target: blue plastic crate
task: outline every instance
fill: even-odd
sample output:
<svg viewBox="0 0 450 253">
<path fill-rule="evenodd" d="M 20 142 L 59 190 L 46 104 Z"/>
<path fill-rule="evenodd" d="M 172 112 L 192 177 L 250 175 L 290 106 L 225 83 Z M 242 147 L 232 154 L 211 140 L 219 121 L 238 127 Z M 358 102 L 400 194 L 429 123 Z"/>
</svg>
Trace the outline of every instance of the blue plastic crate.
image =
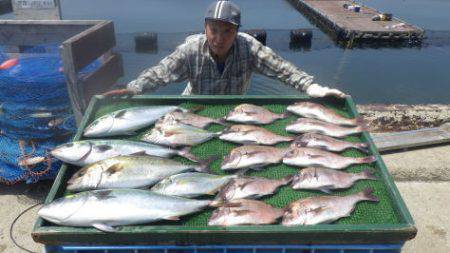
<svg viewBox="0 0 450 253">
<path fill-rule="evenodd" d="M 195 246 L 45 246 L 45 253 L 397 253 L 401 252 L 402 244 L 374 244 L 358 245 L 353 245 L 217 245 Z"/>
</svg>

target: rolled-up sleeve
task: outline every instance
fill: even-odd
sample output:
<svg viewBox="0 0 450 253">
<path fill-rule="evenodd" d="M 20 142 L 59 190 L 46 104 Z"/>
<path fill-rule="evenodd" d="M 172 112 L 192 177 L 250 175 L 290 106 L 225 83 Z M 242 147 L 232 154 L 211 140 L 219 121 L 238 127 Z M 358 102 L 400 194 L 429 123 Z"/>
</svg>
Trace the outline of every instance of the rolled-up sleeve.
<svg viewBox="0 0 450 253">
<path fill-rule="evenodd" d="M 303 71 L 297 68 L 295 65 L 279 56 L 271 49 L 254 40 L 251 44 L 251 49 L 253 57 L 255 70 L 261 74 L 265 75 L 272 78 L 275 78 L 297 89 L 305 91 L 307 87 L 311 85 L 313 81 L 313 76 L 309 75 Z"/>
<path fill-rule="evenodd" d="M 177 47 L 177 49 L 171 54 L 163 59 L 155 66 L 145 70 L 134 80 L 127 84 L 127 89 L 134 91 L 136 93 L 141 93 L 144 91 L 152 91 L 156 89 L 161 86 L 167 85 L 169 83 L 176 82 L 180 82 L 188 78 L 189 69 L 187 57 L 187 47 L 186 43 Z"/>
</svg>

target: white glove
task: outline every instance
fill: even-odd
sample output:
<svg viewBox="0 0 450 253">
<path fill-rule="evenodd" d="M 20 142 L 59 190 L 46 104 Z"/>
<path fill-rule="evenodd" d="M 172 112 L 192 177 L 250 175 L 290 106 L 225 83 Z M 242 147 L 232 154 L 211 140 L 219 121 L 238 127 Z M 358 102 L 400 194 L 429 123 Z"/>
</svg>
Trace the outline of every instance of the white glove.
<svg viewBox="0 0 450 253">
<path fill-rule="evenodd" d="M 315 83 L 313 84 L 311 84 L 306 90 L 306 92 L 309 96 L 314 97 L 337 96 L 335 97 L 343 98 L 347 96 L 347 95 L 337 89 L 331 89 L 327 87 L 323 87 Z"/>
</svg>

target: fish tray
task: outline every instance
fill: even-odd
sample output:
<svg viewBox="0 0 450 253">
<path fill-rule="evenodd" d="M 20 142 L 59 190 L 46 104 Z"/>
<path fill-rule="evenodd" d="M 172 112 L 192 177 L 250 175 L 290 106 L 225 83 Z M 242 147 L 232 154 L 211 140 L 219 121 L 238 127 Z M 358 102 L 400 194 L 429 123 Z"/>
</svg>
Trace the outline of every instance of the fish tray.
<svg viewBox="0 0 450 253">
<path fill-rule="evenodd" d="M 34 241 L 48 245 L 218 245 L 289 245 L 312 244 L 402 244 L 416 235 L 417 231 L 413 220 L 369 134 L 365 132 L 359 135 L 347 137 L 348 141 L 364 141 L 370 143 L 370 153 L 378 158 L 372 165 L 357 165 L 346 168 L 347 172 L 359 172 L 370 166 L 379 180 L 375 181 L 358 181 L 351 189 L 335 191 L 335 195 L 346 195 L 360 191 L 368 187 L 372 187 L 376 196 L 381 200 L 377 203 L 360 202 L 352 214 L 333 223 L 310 226 L 252 225 L 225 227 L 207 226 L 207 221 L 213 210 L 212 208 L 187 216 L 181 217 L 181 221 L 165 221 L 134 226 L 123 226 L 115 233 L 105 233 L 92 228 L 86 228 L 59 226 L 38 218 L 32 233 Z M 330 98 L 324 99 L 311 99 L 306 96 L 165 96 L 141 95 L 130 98 L 114 99 L 97 96 L 92 99 L 81 123 L 74 140 L 80 140 L 84 129 L 90 122 L 108 112 L 139 105 L 179 105 L 186 108 L 201 108 L 196 114 L 217 118 L 224 116 L 237 105 L 243 103 L 250 103 L 263 106 L 277 113 L 285 112 L 286 106 L 299 101 L 310 101 L 322 104 L 335 110 L 345 116 L 353 117 L 357 115 L 356 107 L 352 99 L 339 100 Z M 214 173 L 225 174 L 219 167 L 222 160 L 236 145 L 215 138 L 192 148 L 190 152 L 199 157 L 205 159 L 213 155 L 219 155 L 218 159 L 211 164 L 211 169 Z M 285 185 L 276 194 L 261 199 L 267 203 L 280 208 L 298 199 L 325 194 L 316 191 L 294 190 Z M 46 204 L 66 194 L 66 183 L 78 167 L 63 164 L 45 201 Z M 299 169 L 282 164 L 270 166 L 260 171 L 249 171 L 247 175 L 275 178 L 281 178 L 295 172 Z M 263 127 L 282 135 L 290 135 L 285 130 L 285 125 L 298 118 L 293 115 Z M 346 150 L 341 155 L 356 157 L 366 155 L 356 150 Z M 137 140 L 150 126 L 134 136 L 116 137 L 126 139 Z M 214 125 L 207 129 L 211 131 L 220 131 L 224 126 Z M 188 163 L 186 159 L 177 156 L 176 160 Z M 276 146 L 285 146 L 290 144 L 284 143 Z"/>
</svg>

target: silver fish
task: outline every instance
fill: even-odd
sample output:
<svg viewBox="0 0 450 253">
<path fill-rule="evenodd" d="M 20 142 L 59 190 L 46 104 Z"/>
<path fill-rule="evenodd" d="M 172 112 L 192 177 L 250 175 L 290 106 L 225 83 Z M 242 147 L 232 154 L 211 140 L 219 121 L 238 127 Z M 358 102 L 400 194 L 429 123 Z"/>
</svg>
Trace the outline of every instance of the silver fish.
<svg viewBox="0 0 450 253">
<path fill-rule="evenodd" d="M 353 118 L 347 118 L 337 113 L 333 110 L 319 104 L 310 102 L 299 102 L 288 106 L 287 109 L 288 111 L 301 116 L 308 118 L 312 118 L 339 125 L 344 125 L 355 126 L 360 125 L 364 123 L 363 119 L 361 117 Z"/>
<path fill-rule="evenodd" d="M 243 198 L 255 199 L 259 198 L 263 196 L 270 195 L 276 192 L 279 187 L 286 185 L 292 180 L 293 176 L 291 175 L 285 177 L 281 179 L 269 179 L 258 177 L 241 177 L 233 179 L 220 190 L 215 199 L 211 205 L 213 206 L 217 206 L 224 202 L 228 202 L 235 199 L 245 199 Z"/>
<path fill-rule="evenodd" d="M 232 175 L 228 176 L 194 172 L 188 172 L 171 176 L 163 180 L 151 188 L 151 192 L 152 191 L 162 194 L 191 198 L 203 195 L 213 195 L 223 187 L 227 183 L 232 179 L 237 177 L 237 175 Z"/>
<path fill-rule="evenodd" d="M 289 150 L 289 148 L 279 148 L 267 146 L 249 145 L 245 145 L 243 146 L 237 147 L 231 150 L 230 154 L 224 157 L 221 167 L 222 170 L 250 169 L 259 169 L 267 165 L 280 163 L 282 161 L 283 157 Z"/>
<path fill-rule="evenodd" d="M 292 184 L 292 189 L 304 189 L 319 190 L 326 193 L 330 193 L 330 190 L 339 189 L 343 189 L 350 188 L 356 181 L 361 180 L 376 180 L 376 177 L 367 169 L 360 173 L 347 173 L 345 172 L 322 168 L 315 168 L 311 167 L 302 169 L 293 177 Z"/>
<path fill-rule="evenodd" d="M 142 153 L 155 156 L 164 157 L 171 157 L 177 155 L 184 157 L 193 161 L 198 161 L 198 158 L 189 153 L 189 148 L 185 148 L 181 150 L 177 150 L 148 143 L 122 140 L 99 140 L 88 140 L 71 142 L 64 144 L 58 146 L 51 151 L 51 155 L 64 162 L 79 166 L 85 166 L 104 159 L 121 155 L 128 155 Z"/>
<path fill-rule="evenodd" d="M 165 158 L 143 155 L 145 156 L 119 156 L 105 159 L 82 168 L 75 173 L 68 182 L 67 189 L 71 191 L 79 191 L 114 188 L 142 188 L 150 186 L 167 177 L 172 175 L 191 170 L 204 171 L 208 171 L 208 161 L 204 161 L 198 165 L 189 165 Z"/>
<path fill-rule="evenodd" d="M 180 216 L 197 212 L 207 207 L 211 202 L 207 200 L 196 200 L 164 195 L 145 190 L 133 189 L 108 189 L 83 192 L 57 199 L 50 203 L 45 205 L 39 210 L 38 215 L 48 221 L 59 225 L 81 227 L 94 227 L 102 231 L 109 232 L 114 232 L 118 230 L 115 226 L 143 224 L 160 220 L 178 220 Z"/>
<path fill-rule="evenodd" d="M 172 121 L 176 121 L 183 124 L 189 125 L 200 128 L 205 128 L 212 124 L 226 125 L 223 119 L 215 119 L 198 115 L 193 113 L 187 112 L 177 111 L 173 111 L 171 112 L 166 114 L 163 118 L 163 122 Z"/>
<path fill-rule="evenodd" d="M 88 125 L 84 131 L 84 136 L 89 137 L 100 137 L 120 135 L 133 135 L 137 133 L 135 131 L 151 125 L 167 113 L 177 110 L 188 111 L 177 106 L 139 106 L 119 110 L 106 114 L 93 121 L 90 125 Z"/>
<path fill-rule="evenodd" d="M 321 196 L 302 199 L 291 203 L 286 209 L 286 211 L 283 217 L 282 224 L 287 226 L 296 225 L 313 225 L 323 223 L 330 223 L 344 217 L 350 216 L 358 202 L 363 201 L 369 201 L 378 202 L 378 198 L 372 194 L 374 189 L 368 188 L 361 192 L 345 196 Z"/>
<path fill-rule="evenodd" d="M 296 138 L 294 142 L 291 145 L 291 147 L 304 147 L 317 148 L 329 151 L 339 152 L 343 151 L 347 149 L 354 148 L 363 152 L 369 153 L 368 148 L 369 144 L 360 142 L 350 142 L 338 139 L 323 135 L 312 133 L 306 133 Z"/>
<path fill-rule="evenodd" d="M 219 139 L 236 143 L 243 144 L 273 145 L 282 142 L 286 142 L 291 141 L 295 138 L 291 137 L 283 136 L 275 134 L 261 127 L 249 125 L 234 125 L 225 129 L 219 137 Z"/>
<path fill-rule="evenodd" d="M 254 225 L 271 224 L 276 222 L 283 214 L 284 210 L 282 209 L 275 208 L 261 201 L 252 200 L 244 199 L 237 199 L 225 204 L 221 207 L 215 210 L 212 214 L 208 222 L 208 225 L 213 226 L 227 226 L 242 225 L 249 224 Z"/>
<path fill-rule="evenodd" d="M 219 133 L 210 132 L 203 129 L 183 124 L 176 122 L 169 122 L 165 125 L 161 120 L 156 126 L 146 133 L 145 133 L 141 140 L 144 141 L 162 145 L 174 147 L 181 146 L 193 146 L 207 141 L 221 134 Z"/>
<path fill-rule="evenodd" d="M 286 126 L 286 131 L 294 133 L 307 133 L 309 132 L 322 134 L 334 137 L 344 137 L 349 135 L 356 134 L 360 133 L 366 130 L 364 126 L 348 127 L 340 126 L 330 123 L 324 122 L 319 120 L 306 118 L 299 118 L 294 122 Z"/>
<path fill-rule="evenodd" d="M 333 169 L 343 169 L 351 165 L 356 164 L 372 163 L 377 160 L 375 156 L 360 157 L 346 157 L 330 152 L 312 148 L 295 148 L 290 151 L 285 155 L 282 162 L 288 165 L 305 167 L 312 166 L 318 166 Z"/>
<path fill-rule="evenodd" d="M 231 111 L 228 114 L 225 118 L 227 121 L 231 121 L 235 122 L 253 124 L 269 124 L 273 122 L 278 119 L 282 119 L 288 117 L 284 114 L 277 114 L 272 112 L 268 110 L 263 107 L 250 104 L 241 104 L 236 107 Z"/>
</svg>

